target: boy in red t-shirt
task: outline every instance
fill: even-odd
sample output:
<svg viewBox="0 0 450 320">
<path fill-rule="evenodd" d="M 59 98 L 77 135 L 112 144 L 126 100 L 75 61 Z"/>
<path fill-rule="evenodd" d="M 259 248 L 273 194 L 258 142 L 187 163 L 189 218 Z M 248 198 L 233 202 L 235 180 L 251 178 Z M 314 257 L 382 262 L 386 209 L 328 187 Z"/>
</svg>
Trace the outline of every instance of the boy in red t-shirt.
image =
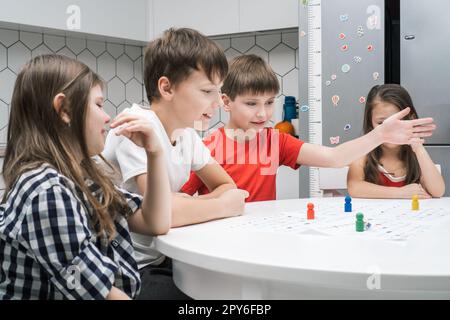
<svg viewBox="0 0 450 320">
<path fill-rule="evenodd" d="M 343 167 L 360 158 L 382 143 L 407 144 L 418 140 L 422 137 L 430 136 L 435 127 L 431 118 L 404 121 L 400 120 L 409 113 L 409 109 L 402 110 L 384 121 L 381 125 L 366 135 L 333 148 L 306 143 L 278 130 L 266 127 L 267 122 L 271 119 L 274 109 L 274 100 L 279 91 L 278 79 L 268 64 L 261 58 L 255 55 L 244 55 L 234 59 L 230 65 L 229 72 L 222 87 L 222 98 L 225 111 L 230 113 L 229 122 L 205 138 L 204 142 L 217 162 L 223 167 L 236 183 L 237 187 L 248 191 L 250 195 L 246 200 L 247 202 L 268 200 L 276 200 L 276 175 L 279 165 L 286 165 L 296 170 L 301 164 L 319 167 Z M 190 180 L 181 188 L 182 192 L 192 195 L 198 191 L 199 197 L 208 198 L 209 189 L 195 173 L 191 173 Z"/>
</svg>

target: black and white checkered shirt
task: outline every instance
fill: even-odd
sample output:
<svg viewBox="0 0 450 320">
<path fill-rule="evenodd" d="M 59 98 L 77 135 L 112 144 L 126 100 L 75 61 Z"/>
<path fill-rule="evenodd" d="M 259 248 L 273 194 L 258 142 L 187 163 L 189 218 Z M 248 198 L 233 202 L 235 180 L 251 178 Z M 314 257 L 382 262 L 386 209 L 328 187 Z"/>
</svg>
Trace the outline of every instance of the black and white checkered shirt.
<svg viewBox="0 0 450 320">
<path fill-rule="evenodd" d="M 67 178 L 48 165 L 44 165 L 37 169 L 26 172 L 16 182 L 5 203 L 0 206 L 0 299 L 105 299 L 113 285 L 123 291 L 132 298 L 136 297 L 140 289 L 140 278 L 136 262 L 133 255 L 133 248 L 126 218 L 120 213 L 115 220 L 116 236 L 112 242 L 108 243 L 105 236 L 98 236 L 93 227 L 91 217 L 92 210 L 84 194 Z M 130 210 L 128 214 L 135 212 L 141 206 L 141 197 L 122 190 Z M 100 200 L 103 195 L 98 185 L 88 181 L 89 188 L 94 196 Z"/>
</svg>

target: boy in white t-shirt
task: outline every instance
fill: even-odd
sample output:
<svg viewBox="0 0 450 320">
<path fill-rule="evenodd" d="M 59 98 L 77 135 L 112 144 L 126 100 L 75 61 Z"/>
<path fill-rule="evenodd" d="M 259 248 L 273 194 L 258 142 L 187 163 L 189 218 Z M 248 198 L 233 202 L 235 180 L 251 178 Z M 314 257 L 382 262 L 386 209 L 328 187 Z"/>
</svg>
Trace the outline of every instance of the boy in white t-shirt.
<svg viewBox="0 0 450 320">
<path fill-rule="evenodd" d="M 167 168 L 172 192 L 172 228 L 242 214 L 244 209 L 245 198 L 249 195 L 246 191 L 237 189 L 235 183 L 218 163 L 210 157 L 210 153 L 193 128 L 206 129 L 213 114 L 221 102 L 220 88 L 228 70 L 228 64 L 222 49 L 211 40 L 194 30 L 185 28 L 168 30 L 159 38 L 149 43 L 146 49 L 144 61 L 144 82 L 151 108 L 146 109 L 136 104 L 124 111 L 123 118 L 132 115 L 142 115 L 150 121 L 164 149 Z M 141 298 L 172 298 L 183 297 L 173 284 L 172 280 L 159 282 L 153 275 L 159 271 L 170 275 L 170 266 L 164 256 L 156 250 L 151 237 L 132 234 L 136 257 L 139 265 L 142 281 Z M 144 194 L 147 171 L 147 156 L 145 151 L 122 137 L 115 135 L 115 130 L 110 130 L 106 140 L 104 157 L 119 167 L 122 174 L 122 186 L 131 191 Z M 189 178 L 191 170 L 196 172 L 199 177 L 212 192 L 206 196 L 193 197 L 177 193 Z"/>
</svg>

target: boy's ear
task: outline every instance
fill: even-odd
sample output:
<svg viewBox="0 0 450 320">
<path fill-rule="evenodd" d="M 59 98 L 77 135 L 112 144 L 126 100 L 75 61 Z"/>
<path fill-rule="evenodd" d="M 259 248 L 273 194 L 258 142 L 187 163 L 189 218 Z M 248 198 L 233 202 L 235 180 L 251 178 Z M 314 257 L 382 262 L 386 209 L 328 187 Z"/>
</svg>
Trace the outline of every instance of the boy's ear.
<svg viewBox="0 0 450 320">
<path fill-rule="evenodd" d="M 230 105 L 232 101 L 226 94 L 222 94 L 223 107 L 226 112 L 230 112 L 231 111 L 231 107 Z"/>
<path fill-rule="evenodd" d="M 170 101 L 172 99 L 173 95 L 173 90 L 172 85 L 170 81 L 167 77 L 163 76 L 164 77 L 159 78 L 158 83 L 158 90 L 162 99 Z"/>
<path fill-rule="evenodd" d="M 61 118 L 65 123 L 69 125 L 71 121 L 67 110 L 64 104 L 66 98 L 65 94 L 61 93 L 59 93 L 54 97 L 53 102 L 53 106 L 56 112 Z"/>
</svg>

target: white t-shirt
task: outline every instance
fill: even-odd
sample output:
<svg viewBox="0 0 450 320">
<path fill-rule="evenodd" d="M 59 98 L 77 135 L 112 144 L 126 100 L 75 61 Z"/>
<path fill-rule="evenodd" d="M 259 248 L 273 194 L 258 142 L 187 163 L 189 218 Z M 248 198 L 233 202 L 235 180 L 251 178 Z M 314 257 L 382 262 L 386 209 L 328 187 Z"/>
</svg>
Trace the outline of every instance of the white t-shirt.
<svg viewBox="0 0 450 320">
<path fill-rule="evenodd" d="M 176 130 L 177 137 L 175 145 L 172 144 L 161 122 L 157 116 L 152 110 L 146 109 L 134 103 L 131 108 L 124 109 L 124 112 L 143 116 L 151 122 L 152 126 L 160 141 L 164 152 L 170 185 L 171 192 L 178 192 L 189 178 L 191 171 L 197 171 L 203 168 L 207 164 L 213 161 L 209 151 L 200 138 L 194 129 L 190 128 Z M 122 182 L 121 187 L 131 192 L 138 193 L 138 190 L 135 177 L 147 172 L 147 156 L 144 149 L 136 145 L 126 137 L 114 135 L 117 129 L 109 131 L 106 139 L 105 148 L 102 154 L 108 161 L 120 169 L 122 176 Z M 135 257 L 139 267 L 140 268 L 150 264 L 155 265 L 162 263 L 165 257 L 155 249 L 152 237 L 134 233 L 131 233 L 135 250 Z"/>
</svg>

